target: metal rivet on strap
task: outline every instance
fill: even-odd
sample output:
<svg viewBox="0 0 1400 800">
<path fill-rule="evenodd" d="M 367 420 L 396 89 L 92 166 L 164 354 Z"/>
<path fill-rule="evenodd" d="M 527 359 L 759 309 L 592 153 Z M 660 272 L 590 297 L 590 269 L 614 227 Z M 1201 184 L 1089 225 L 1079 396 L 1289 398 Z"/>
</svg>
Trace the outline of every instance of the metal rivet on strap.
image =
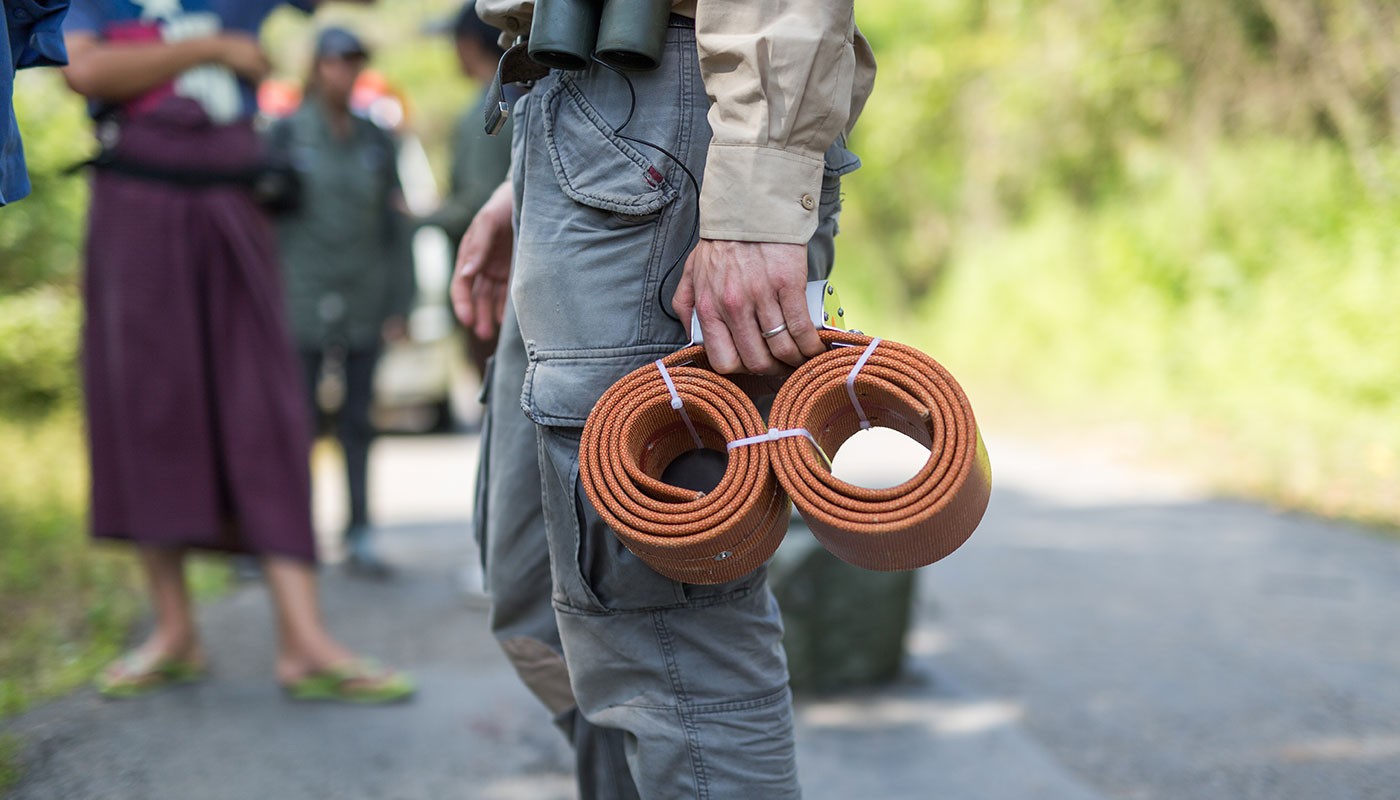
<svg viewBox="0 0 1400 800">
<path fill-rule="evenodd" d="M 732 555 L 732 551 L 727 550 L 717 554 L 713 559 L 717 561 L 722 561 L 728 558 Z"/>
</svg>

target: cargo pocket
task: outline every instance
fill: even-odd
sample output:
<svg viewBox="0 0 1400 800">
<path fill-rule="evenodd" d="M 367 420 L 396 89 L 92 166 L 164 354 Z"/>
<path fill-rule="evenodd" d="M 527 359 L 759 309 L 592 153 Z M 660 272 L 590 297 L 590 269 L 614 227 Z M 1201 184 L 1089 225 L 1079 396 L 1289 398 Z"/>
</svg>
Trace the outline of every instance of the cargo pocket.
<svg viewBox="0 0 1400 800">
<path fill-rule="evenodd" d="M 680 606 L 687 601 L 682 585 L 655 572 L 624 547 L 590 503 L 579 479 L 578 451 L 580 432 L 577 428 L 547 427 L 541 439 L 541 457 L 550 460 L 558 482 L 549 487 L 546 499 L 556 602 L 577 613 L 601 614 L 631 612 Z"/>
<path fill-rule="evenodd" d="M 593 107 L 571 78 L 562 77 L 545 95 L 543 120 L 551 162 L 560 186 L 564 193 L 577 203 L 614 214 L 621 223 L 638 223 L 652 218 L 677 197 L 677 191 L 665 177 L 665 165 L 658 165 L 630 143 L 620 137 Z"/>
</svg>

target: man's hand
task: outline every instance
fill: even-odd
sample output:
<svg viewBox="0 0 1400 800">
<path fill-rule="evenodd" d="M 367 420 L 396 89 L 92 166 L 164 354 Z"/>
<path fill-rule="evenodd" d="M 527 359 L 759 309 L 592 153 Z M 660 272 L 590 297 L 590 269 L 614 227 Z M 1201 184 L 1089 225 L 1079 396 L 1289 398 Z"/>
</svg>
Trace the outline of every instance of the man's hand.
<svg viewBox="0 0 1400 800">
<path fill-rule="evenodd" d="M 688 258 L 672 306 L 688 330 L 694 309 L 698 314 L 710 366 L 722 373 L 750 372 L 756 374 L 772 374 L 784 370 L 783 364 L 794 367 L 825 350 L 809 317 L 805 293 L 807 269 L 806 246 L 801 245 L 702 239 Z M 785 325 L 786 329 L 766 339 L 762 334 Z"/>
<path fill-rule="evenodd" d="M 474 217 L 460 244 L 450 294 L 455 313 L 463 325 L 472 329 L 480 339 L 487 340 L 493 338 L 503 317 L 509 284 L 513 243 L 512 219 L 513 213 L 513 190 L 508 181 L 499 186 Z"/>
</svg>

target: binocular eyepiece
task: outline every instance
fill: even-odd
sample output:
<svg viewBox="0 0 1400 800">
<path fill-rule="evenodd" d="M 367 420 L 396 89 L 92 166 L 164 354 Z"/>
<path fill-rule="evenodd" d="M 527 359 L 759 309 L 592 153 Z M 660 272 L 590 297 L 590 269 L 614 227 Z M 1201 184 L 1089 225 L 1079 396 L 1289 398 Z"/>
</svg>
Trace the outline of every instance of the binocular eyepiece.
<svg viewBox="0 0 1400 800">
<path fill-rule="evenodd" d="M 617 69 L 631 71 L 647 71 L 657 68 L 661 61 L 671 4 L 670 0 L 536 0 L 528 47 L 529 58 L 545 66 L 570 71 L 587 70 L 592 56 Z"/>
</svg>

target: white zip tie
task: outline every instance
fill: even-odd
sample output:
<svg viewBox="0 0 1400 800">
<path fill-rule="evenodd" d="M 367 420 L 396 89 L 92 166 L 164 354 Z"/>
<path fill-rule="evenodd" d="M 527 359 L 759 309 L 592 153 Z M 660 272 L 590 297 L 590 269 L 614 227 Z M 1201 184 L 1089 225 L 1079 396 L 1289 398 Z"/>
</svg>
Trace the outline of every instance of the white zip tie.
<svg viewBox="0 0 1400 800">
<path fill-rule="evenodd" d="M 849 397 L 860 419 L 860 426 L 862 430 L 869 429 L 871 425 L 857 396 L 854 385 L 857 376 L 878 345 L 882 340 L 878 337 L 874 337 L 870 342 L 856 363 L 846 379 L 846 386 Z"/>
<path fill-rule="evenodd" d="M 809 440 L 827 465 L 831 464 L 830 460 L 812 434 L 806 428 L 782 429 L 771 428 L 765 433 L 752 436 L 728 442 L 726 446 L 727 450 L 731 451 L 739 447 L 801 436 Z"/>
<path fill-rule="evenodd" d="M 671 396 L 671 407 L 678 411 L 686 427 L 693 438 L 697 449 L 704 449 L 703 442 L 684 407 L 684 404 L 676 389 L 673 381 L 663 361 L 659 358 L 655 363 Z"/>
</svg>

